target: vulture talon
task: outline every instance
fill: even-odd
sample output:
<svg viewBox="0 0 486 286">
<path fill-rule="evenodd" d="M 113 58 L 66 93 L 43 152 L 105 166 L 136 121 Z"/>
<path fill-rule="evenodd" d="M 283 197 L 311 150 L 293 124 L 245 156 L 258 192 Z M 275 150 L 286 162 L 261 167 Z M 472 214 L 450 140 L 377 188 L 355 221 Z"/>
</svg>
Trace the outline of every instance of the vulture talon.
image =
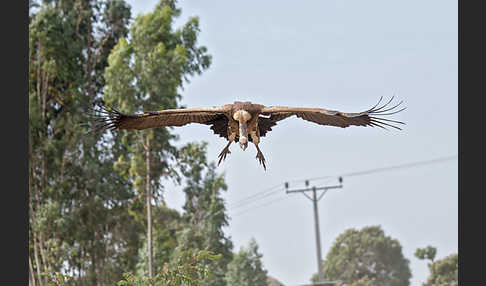
<svg viewBox="0 0 486 286">
<path fill-rule="evenodd" d="M 257 145 L 256 144 L 257 149 L 257 153 L 256 158 L 258 159 L 259 163 L 263 165 L 265 171 L 266 169 L 265 158 L 263 154 Z"/>
<path fill-rule="evenodd" d="M 219 166 L 221 162 L 225 160 L 226 156 L 231 153 L 229 149 L 229 145 L 231 144 L 228 144 L 221 152 L 218 156 L 219 160 L 218 162 L 218 166 Z"/>
</svg>

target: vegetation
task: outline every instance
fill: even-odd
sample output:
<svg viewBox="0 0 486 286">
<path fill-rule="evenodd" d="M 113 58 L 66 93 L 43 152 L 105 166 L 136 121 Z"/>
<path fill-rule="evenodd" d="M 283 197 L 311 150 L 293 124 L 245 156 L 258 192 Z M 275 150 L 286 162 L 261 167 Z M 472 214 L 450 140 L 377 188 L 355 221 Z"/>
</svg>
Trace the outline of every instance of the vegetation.
<svg viewBox="0 0 486 286">
<path fill-rule="evenodd" d="M 426 248 L 417 248 L 415 253 L 414 255 L 418 258 L 423 260 L 425 259 L 429 260 L 433 262 L 436 255 L 437 250 L 436 248 L 431 246 L 427 246 Z"/>
<path fill-rule="evenodd" d="M 267 285 L 267 272 L 264 268 L 261 260 L 262 256 L 258 251 L 258 246 L 255 240 L 251 239 L 247 248 L 241 248 L 239 252 L 233 256 L 233 260 L 229 263 L 227 272 L 225 278 L 227 285 L 244 286 L 263 286 Z"/>
<path fill-rule="evenodd" d="M 117 285 L 138 286 L 146 286 L 150 285 L 159 286 L 184 285 L 191 286 L 201 285 L 200 281 L 201 281 L 210 274 L 210 270 L 203 262 L 208 261 L 217 260 L 221 255 L 214 255 L 211 251 L 203 250 L 196 252 L 190 249 L 182 253 L 182 254 L 176 263 L 172 266 L 166 263 L 163 266 L 162 270 L 159 272 L 152 278 L 146 276 L 134 275 L 131 273 L 125 273 L 123 280 L 119 281 Z"/>
<path fill-rule="evenodd" d="M 194 169 L 199 170 L 198 162 L 178 169 L 179 151 L 172 144 L 177 138 L 168 129 L 162 128 L 148 132 L 133 132 L 101 134 L 90 132 L 91 126 L 84 126 L 79 122 L 92 123 L 86 115 L 89 107 L 104 101 L 129 111 L 138 111 L 142 109 L 179 107 L 179 90 L 190 75 L 199 74 L 211 64 L 205 47 L 197 46 L 198 18 L 192 17 L 179 29 L 173 29 L 174 19 L 182 13 L 176 6 L 176 1 L 160 1 L 152 13 L 138 16 L 129 28 L 130 7 L 124 1 L 114 0 L 95 1 L 89 0 L 53 0 L 40 3 L 29 1 L 29 280 L 32 285 L 45 285 L 49 283 L 72 285 L 112 285 L 124 278 L 123 273 L 134 273 L 141 268 L 147 255 L 144 249 L 151 249 L 153 236 L 157 273 L 165 273 L 164 263 L 184 262 L 185 248 L 177 258 L 172 258 L 172 253 L 178 244 L 176 234 L 185 227 L 182 215 L 166 206 L 162 196 L 161 177 L 179 182 Z M 151 206 L 156 224 L 151 236 Z M 213 174 L 218 183 L 224 185 L 224 177 Z M 200 259 L 197 263 L 206 263 L 215 259 Z"/>
<path fill-rule="evenodd" d="M 409 285 L 411 274 L 409 267 L 409 261 L 403 256 L 401 245 L 397 240 L 385 235 L 380 226 L 368 226 L 360 230 L 350 229 L 338 236 L 323 262 L 323 271 L 326 280 L 340 280 L 349 285 L 374 285 L 378 286 L 382 285 L 403 286 Z M 315 273 L 311 280 L 316 281 L 318 277 Z"/>
<path fill-rule="evenodd" d="M 104 97 L 109 106 L 117 106 L 128 112 L 140 112 L 146 110 L 155 110 L 177 108 L 180 97 L 178 90 L 183 84 L 188 75 L 201 72 L 210 65 L 210 56 L 206 54 L 206 47 L 197 47 L 198 19 L 194 17 L 189 19 L 181 29 L 173 30 L 173 23 L 175 19 L 181 12 L 175 5 L 175 1 L 161 0 L 153 12 L 138 16 L 130 28 L 131 41 L 121 37 L 108 58 L 108 66 L 105 72 L 106 83 Z M 159 195 L 163 188 L 160 183 L 162 178 L 178 178 L 170 162 L 176 155 L 176 149 L 171 143 L 176 137 L 166 128 L 158 128 L 137 132 L 121 132 L 114 135 L 124 151 L 117 156 L 116 169 L 132 183 L 138 196 L 140 209 L 141 201 L 145 201 L 146 214 L 148 271 L 149 278 L 153 276 L 152 207 L 152 197 Z M 141 199 L 144 195 L 145 200 Z"/>
<path fill-rule="evenodd" d="M 29 226 L 29 256 L 30 280 L 37 285 L 46 285 L 47 277 L 41 274 L 60 272 L 73 277 L 72 284 L 91 285 L 109 284 L 134 266 L 133 252 L 138 248 L 139 238 L 132 233 L 140 233 L 140 226 L 128 212 L 134 194 L 129 180 L 122 180 L 114 169 L 114 159 L 122 150 L 108 147 L 104 138 L 96 134 L 85 135 L 87 130 L 78 122 L 87 122 L 86 108 L 98 99 L 105 84 L 103 74 L 109 54 L 119 38 L 127 35 L 128 31 L 126 27 L 130 16 L 130 10 L 124 1 L 64 1 L 45 1 L 40 4 L 30 2 L 29 25 Z"/>
<path fill-rule="evenodd" d="M 415 251 L 415 256 L 420 259 L 424 260 L 426 259 L 432 261 L 428 265 L 430 272 L 429 276 L 427 280 L 422 286 L 458 286 L 458 255 L 455 253 L 449 255 L 441 259 L 434 261 L 435 256 L 436 252 L 436 248 L 429 246 L 423 249 L 419 248 Z"/>
</svg>

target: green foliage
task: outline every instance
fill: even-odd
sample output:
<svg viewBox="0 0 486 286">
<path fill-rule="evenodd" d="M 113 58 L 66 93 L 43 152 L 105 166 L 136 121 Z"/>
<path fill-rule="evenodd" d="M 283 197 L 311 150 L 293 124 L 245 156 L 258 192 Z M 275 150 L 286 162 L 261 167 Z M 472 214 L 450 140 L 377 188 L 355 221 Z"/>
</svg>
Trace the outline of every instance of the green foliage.
<svg viewBox="0 0 486 286">
<path fill-rule="evenodd" d="M 365 276 L 356 281 L 355 281 L 348 285 L 350 286 L 373 286 L 375 285 L 373 281 L 367 276 Z"/>
<path fill-rule="evenodd" d="M 190 18 L 182 28 L 173 30 L 173 24 L 180 11 L 175 5 L 175 1 L 160 1 L 152 12 L 137 16 L 130 27 L 130 40 L 121 38 L 110 54 L 104 76 L 106 81 L 104 101 L 110 106 L 114 106 L 126 113 L 177 108 L 181 97 L 178 92 L 189 75 L 200 73 L 210 65 L 210 57 L 206 52 L 206 47 L 197 47 L 198 22 L 197 18 Z M 157 128 L 141 131 L 117 132 L 113 134 L 116 142 L 121 143 L 114 147 L 121 151 L 116 158 L 115 168 L 121 176 L 132 183 L 138 195 L 130 209 L 139 222 L 146 216 L 148 234 L 152 215 L 150 211 L 153 197 L 160 200 L 163 189 L 161 178 L 168 178 L 180 183 L 180 177 L 171 163 L 177 159 L 177 149 L 171 144 L 178 138 L 167 128 Z M 164 239 L 175 240 L 170 234 L 159 232 L 153 244 L 153 237 L 149 235 L 146 240 L 147 252 L 138 252 L 145 257 L 151 256 L 150 252 L 155 249 L 156 260 L 166 259 L 171 251 L 162 245 L 165 243 L 156 240 Z M 155 268 L 149 263 L 142 260 L 137 265 L 147 265 L 148 269 Z M 146 212 L 142 207 L 142 196 L 146 198 Z"/>
<path fill-rule="evenodd" d="M 431 246 L 427 246 L 426 248 L 417 248 L 417 249 L 414 255 L 418 258 L 424 260 L 426 259 L 431 261 L 433 262 L 436 255 L 437 250 L 436 248 Z"/>
<path fill-rule="evenodd" d="M 215 163 L 207 163 L 206 144 L 191 143 L 179 150 L 172 144 L 177 138 L 168 127 L 154 130 L 98 134 L 89 131 L 92 123 L 87 115 L 88 107 L 103 102 L 126 112 L 180 107 L 180 91 L 191 76 L 202 73 L 212 62 L 205 46 L 198 46 L 199 19 L 191 16 L 180 28 L 174 28 L 174 21 L 182 14 L 175 1 L 161 0 L 152 12 L 137 17 L 129 28 L 130 8 L 123 0 L 51 0 L 47 1 L 29 1 L 29 255 L 29 279 L 37 285 L 113 285 L 117 282 L 139 285 L 153 282 L 158 285 L 225 285 L 223 278 L 232 256 L 232 242 L 221 229 L 229 224 L 220 192 L 227 189 L 223 176 L 216 173 Z M 186 204 L 182 215 L 166 206 L 162 196 L 162 177 L 180 183 L 185 180 Z M 153 219 L 153 252 L 155 276 L 150 282 L 146 277 L 148 240 L 145 234 L 147 216 L 144 197 L 147 189 L 154 194 Z"/>
<path fill-rule="evenodd" d="M 361 229 L 362 230 L 349 229 L 337 237 L 326 258 L 323 262 L 323 271 L 326 280 L 340 280 L 347 284 L 358 283 L 355 285 L 374 285 L 378 286 L 382 285 L 401 286 L 409 285 L 409 281 L 411 274 L 409 267 L 409 261 L 402 255 L 402 248 L 400 244 L 397 240 L 385 235 L 380 226 L 369 226 Z M 318 277 L 316 273 L 311 280 L 316 281 Z"/>
<path fill-rule="evenodd" d="M 186 76 L 201 72 L 209 66 L 210 60 L 205 48 L 196 46 L 198 27 L 196 18 L 190 20 L 180 29 L 173 31 L 171 25 L 180 11 L 175 8 L 175 2 L 161 1 L 152 15 L 167 20 L 168 25 L 158 28 L 156 22 L 146 21 L 144 25 L 133 24 L 131 32 L 136 32 L 128 38 L 130 9 L 124 0 L 53 0 L 49 1 L 29 1 L 29 255 L 30 279 L 39 284 L 47 284 L 47 278 L 40 273 L 75 273 L 67 284 L 80 285 L 111 285 L 122 277 L 122 273 L 134 270 L 138 262 L 139 249 L 143 246 L 143 205 L 139 195 L 146 182 L 141 179 L 145 174 L 143 139 L 152 138 L 151 182 L 153 190 L 162 190 L 159 178 L 163 176 L 179 179 L 167 162 L 178 153 L 169 141 L 177 138 L 164 128 L 157 132 L 112 134 L 108 136 L 92 133 L 78 122 L 91 122 L 86 115 L 89 106 L 104 99 L 112 103 L 120 102 L 127 112 L 149 108 L 175 108 L 180 97 L 177 92 Z M 155 244 L 161 246 L 160 260 L 168 260 L 176 243 L 174 228 L 170 234 L 161 227 L 159 232 L 156 226 L 154 233 L 159 237 Z M 138 31 L 150 35 L 150 29 L 159 29 L 166 38 L 156 38 L 142 43 L 128 42 L 123 39 L 139 37 Z"/>
<path fill-rule="evenodd" d="M 184 79 L 209 67 L 210 57 L 206 52 L 206 48 L 197 46 L 198 23 L 197 18 L 192 18 L 181 28 L 174 30 L 173 23 L 176 17 L 180 15 L 180 11 L 175 7 L 175 2 L 161 1 L 152 12 L 137 16 L 130 28 L 131 41 L 121 38 L 110 54 L 104 77 L 106 81 L 104 100 L 109 106 L 113 106 L 127 113 L 154 110 L 178 108 L 180 96 L 177 89 L 182 88 Z M 146 176 L 150 176 L 150 189 L 155 191 L 155 195 L 159 195 L 163 188 L 160 184 L 160 179 L 164 177 L 178 180 L 176 172 L 169 163 L 178 154 L 176 149 L 171 142 L 177 138 L 166 128 L 159 128 L 142 132 L 135 131 L 125 132 L 118 132 L 112 136 L 120 138 L 122 153 L 117 157 L 116 168 L 120 175 L 132 181 L 139 194 L 144 194 L 147 188 Z M 148 172 L 146 156 L 149 156 L 150 165 Z M 193 40 L 188 41 L 184 35 Z"/>
<path fill-rule="evenodd" d="M 176 233 L 183 227 L 180 214 L 175 210 L 166 207 L 165 204 L 154 206 L 153 213 L 154 211 L 153 220 L 153 250 L 154 272 L 161 272 L 165 263 L 169 263 L 173 253 L 178 243 Z M 139 250 L 138 257 L 138 262 L 136 268 L 136 274 L 142 276 L 148 276 L 148 270 L 147 243 L 147 239 L 145 238 L 142 246 Z"/>
<path fill-rule="evenodd" d="M 192 286 L 203 285 L 200 281 L 211 275 L 210 269 L 207 266 L 207 262 L 214 261 L 220 258 L 220 255 L 216 255 L 210 251 L 206 250 L 195 251 L 191 249 L 182 252 L 177 262 L 172 265 L 165 263 L 162 268 L 154 277 L 150 278 L 143 276 L 125 272 L 123 280 L 119 281 L 117 285 L 138 286 L 146 286 L 150 285 L 159 286 L 174 286 L 183 285 Z"/>
<path fill-rule="evenodd" d="M 228 225 L 228 218 L 225 212 L 224 202 L 220 193 L 228 188 L 224 181 L 224 176 L 216 174 L 216 167 L 214 163 L 207 163 L 206 154 L 206 143 L 199 144 L 195 143 L 189 143 L 180 150 L 179 155 L 180 161 L 179 161 L 181 172 L 186 178 L 184 191 L 186 195 L 186 201 L 183 207 L 184 211 L 182 218 L 183 218 L 184 227 L 177 233 L 178 245 L 174 253 L 175 258 L 179 257 L 181 253 L 187 249 L 191 248 L 200 250 L 205 249 L 221 254 L 221 259 L 213 262 L 208 265 L 214 275 L 207 277 L 204 281 L 205 285 L 225 285 L 224 277 L 228 263 L 232 260 L 232 243 L 229 237 L 224 234 L 223 227 Z"/>
<path fill-rule="evenodd" d="M 67 284 L 72 278 L 71 276 L 57 272 L 53 272 L 55 273 L 43 273 L 40 275 L 47 278 L 47 282 L 46 286 L 63 286 Z"/>
<path fill-rule="evenodd" d="M 130 268 L 134 261 L 128 257 L 137 243 L 130 234 L 135 226 L 126 215 L 126 208 L 132 195 L 128 182 L 120 180 L 113 170 L 113 152 L 104 144 L 104 139 L 96 134 L 86 135 L 86 130 L 78 123 L 88 121 L 85 115 L 87 106 L 96 100 L 103 88 L 102 73 L 107 64 L 107 56 L 118 38 L 128 35 L 126 25 L 130 16 L 129 8 L 124 1 L 59 0 L 55 1 L 30 2 L 29 22 L 29 256 L 31 279 L 40 284 L 46 284 L 48 279 L 39 273 L 65 273 L 82 272 L 83 276 L 75 275 L 68 283 L 81 285 L 108 282 L 115 276 L 121 277 L 124 267 Z M 122 232 L 121 223 L 125 224 Z"/>
<path fill-rule="evenodd" d="M 258 246 L 255 240 L 251 239 L 247 248 L 241 248 L 239 252 L 234 255 L 232 261 L 228 265 L 228 270 L 225 275 L 225 280 L 227 285 L 242 286 L 267 286 L 267 271 L 263 267 L 261 259 L 263 255 L 258 252 Z"/>
<path fill-rule="evenodd" d="M 458 255 L 454 253 L 448 256 L 428 264 L 430 272 L 429 276 L 427 280 L 422 286 L 458 286 Z"/>
</svg>

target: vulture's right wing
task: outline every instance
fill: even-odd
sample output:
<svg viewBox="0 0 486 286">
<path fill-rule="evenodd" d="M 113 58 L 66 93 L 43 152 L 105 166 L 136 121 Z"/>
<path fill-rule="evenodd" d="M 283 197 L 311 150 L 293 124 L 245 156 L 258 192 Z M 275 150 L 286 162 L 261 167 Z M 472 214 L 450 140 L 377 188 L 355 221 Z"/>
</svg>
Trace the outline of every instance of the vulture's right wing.
<svg viewBox="0 0 486 286">
<path fill-rule="evenodd" d="M 379 105 L 382 99 L 373 107 L 365 111 L 357 113 L 348 113 L 320 108 L 302 108 L 296 107 L 274 106 L 262 108 L 261 115 L 268 117 L 258 121 L 264 124 L 260 129 L 260 133 L 264 134 L 270 130 L 273 125 L 278 121 L 294 115 L 307 121 L 311 121 L 320 125 L 324 125 L 340 127 L 344 128 L 350 126 L 375 126 L 383 128 L 390 127 L 397 129 L 401 129 L 397 124 L 405 124 L 402 122 L 381 117 L 383 116 L 390 115 L 400 112 L 406 108 L 404 108 L 397 110 L 395 109 L 401 105 L 402 101 L 395 105 L 390 107 L 390 104 L 393 99 L 393 96 L 387 103 L 380 106 Z"/>
<path fill-rule="evenodd" d="M 258 126 L 260 134 L 261 137 L 265 136 L 267 132 L 271 131 L 273 126 L 277 125 L 277 122 L 293 115 L 295 115 L 293 113 L 289 112 L 282 112 L 278 113 L 273 113 L 268 116 L 269 117 L 261 116 L 260 115 L 258 122 Z"/>
</svg>

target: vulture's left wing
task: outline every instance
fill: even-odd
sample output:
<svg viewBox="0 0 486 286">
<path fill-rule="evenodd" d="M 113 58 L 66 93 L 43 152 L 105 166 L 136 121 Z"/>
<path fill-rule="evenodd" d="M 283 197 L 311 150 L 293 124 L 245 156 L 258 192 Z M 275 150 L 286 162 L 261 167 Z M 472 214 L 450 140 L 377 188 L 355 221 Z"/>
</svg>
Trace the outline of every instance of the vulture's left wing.
<svg viewBox="0 0 486 286">
<path fill-rule="evenodd" d="M 105 108 L 103 107 L 98 116 L 97 123 L 98 130 L 106 130 L 104 129 L 119 130 L 123 129 L 132 130 L 138 130 L 152 128 L 171 126 L 182 126 L 191 123 L 209 124 L 214 121 L 223 117 L 226 110 L 226 106 L 220 107 L 199 108 L 179 109 L 172 109 L 157 111 L 151 111 L 138 114 L 126 114 L 112 108 Z"/>
<path fill-rule="evenodd" d="M 390 127 L 401 130 L 402 129 L 396 125 L 401 124 L 406 124 L 402 122 L 381 117 L 382 116 L 391 115 L 400 112 L 406 108 L 396 109 L 402 104 L 402 100 L 397 105 L 390 106 L 390 104 L 393 99 L 393 96 L 387 103 L 380 106 L 379 105 L 382 99 L 373 107 L 363 112 L 355 113 L 347 113 L 319 108 L 303 108 L 289 107 L 273 106 L 263 108 L 261 112 L 262 117 L 259 119 L 260 131 L 261 136 L 270 131 L 272 126 L 276 125 L 277 120 L 278 121 L 294 115 L 305 120 L 313 122 L 322 125 L 326 125 L 340 127 L 344 128 L 350 126 L 375 126 L 383 128 Z"/>
</svg>

